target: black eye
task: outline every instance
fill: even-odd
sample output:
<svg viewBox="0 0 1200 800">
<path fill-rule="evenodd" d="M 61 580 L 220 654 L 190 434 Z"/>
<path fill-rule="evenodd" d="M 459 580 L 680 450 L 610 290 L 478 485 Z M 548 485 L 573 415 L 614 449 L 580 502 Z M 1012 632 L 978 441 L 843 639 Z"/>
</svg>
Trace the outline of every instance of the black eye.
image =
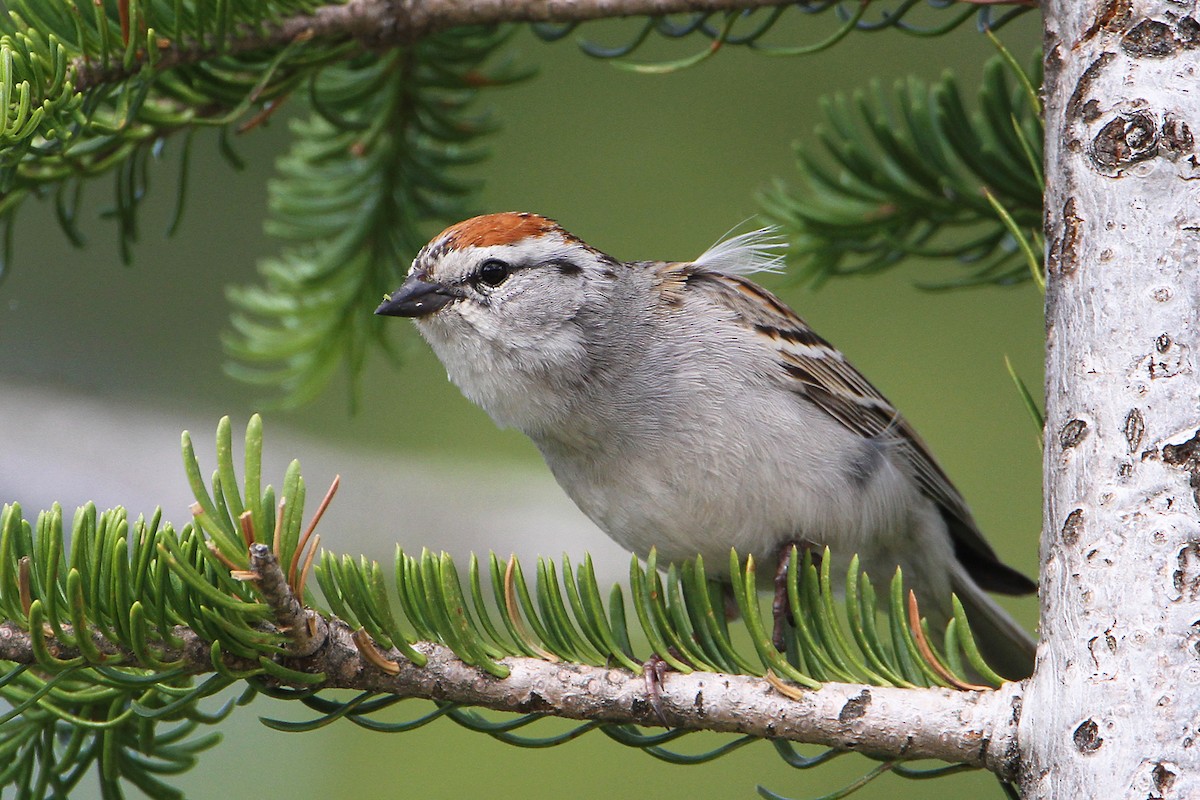
<svg viewBox="0 0 1200 800">
<path fill-rule="evenodd" d="M 481 264 L 476 274 L 476 280 L 481 283 L 489 287 L 496 287 L 503 283 L 511 275 L 511 268 L 506 262 L 495 259 L 490 259 Z"/>
</svg>

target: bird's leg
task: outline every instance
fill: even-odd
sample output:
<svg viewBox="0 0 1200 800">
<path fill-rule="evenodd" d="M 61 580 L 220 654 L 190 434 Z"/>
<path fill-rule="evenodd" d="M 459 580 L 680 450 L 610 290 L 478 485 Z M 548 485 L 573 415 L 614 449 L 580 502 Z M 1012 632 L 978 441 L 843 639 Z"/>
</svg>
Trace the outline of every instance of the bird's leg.
<svg viewBox="0 0 1200 800">
<path fill-rule="evenodd" d="M 664 677 L 668 672 L 677 671 L 674 666 L 657 653 L 653 653 L 643 664 L 643 678 L 648 699 L 653 710 L 660 723 L 665 727 L 671 727 L 662 704 L 662 685 Z M 688 666 L 694 666 L 673 646 L 668 646 L 668 652 L 671 657 Z"/>
<path fill-rule="evenodd" d="M 777 564 L 774 580 L 774 595 L 772 607 L 774 623 L 772 642 L 779 652 L 786 652 L 785 626 L 794 624 L 790 609 L 787 579 L 790 557 L 794 548 L 802 552 L 806 551 L 810 553 L 815 565 L 819 566 L 822 551 L 815 542 L 804 539 L 786 541 L 779 549 Z"/>
<path fill-rule="evenodd" d="M 658 719 L 664 727 L 669 727 L 662 704 L 662 682 L 665 674 L 673 668 L 662 657 L 655 653 L 643 664 L 643 678 L 648 699 L 652 709 Z"/>
<path fill-rule="evenodd" d="M 740 609 L 733 593 L 733 587 L 731 583 L 723 583 L 721 587 L 723 600 L 724 616 L 727 622 L 735 620 L 740 616 Z"/>
</svg>

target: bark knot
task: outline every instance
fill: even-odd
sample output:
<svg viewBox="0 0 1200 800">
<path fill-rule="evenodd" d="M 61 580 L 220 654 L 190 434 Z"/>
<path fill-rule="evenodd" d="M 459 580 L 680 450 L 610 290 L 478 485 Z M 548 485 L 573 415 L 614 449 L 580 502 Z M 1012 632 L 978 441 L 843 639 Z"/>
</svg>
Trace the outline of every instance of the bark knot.
<svg viewBox="0 0 1200 800">
<path fill-rule="evenodd" d="M 1073 546 L 1079 541 L 1084 525 L 1084 513 L 1082 508 L 1077 508 L 1069 513 L 1061 529 L 1061 539 L 1063 543 L 1069 546 Z"/>
<path fill-rule="evenodd" d="M 1071 196 L 1064 204 L 1062 211 L 1062 234 L 1054 240 L 1049 249 L 1047 267 L 1050 272 L 1065 275 L 1074 273 L 1078 265 L 1078 251 L 1083 221 L 1076 212 L 1076 200 Z"/>
<path fill-rule="evenodd" d="M 1138 23 L 1122 37 L 1121 46 L 1124 52 L 1134 58 L 1165 58 L 1176 52 L 1180 45 L 1170 25 L 1158 20 L 1145 19 Z"/>
<path fill-rule="evenodd" d="M 1154 339 L 1154 351 L 1148 354 L 1141 363 L 1146 369 L 1151 380 L 1173 377 L 1177 375 L 1191 371 L 1190 348 L 1183 343 L 1173 340 L 1169 334 L 1163 333 Z"/>
<path fill-rule="evenodd" d="M 554 704 L 536 690 L 532 690 L 526 697 L 517 704 L 518 710 L 522 713 L 542 713 L 549 712 L 554 710 Z"/>
<path fill-rule="evenodd" d="M 1160 762 L 1155 764 L 1152 770 L 1152 777 L 1155 788 L 1161 796 L 1171 789 L 1175 781 L 1176 773 L 1165 763 Z"/>
<path fill-rule="evenodd" d="M 1135 408 L 1129 411 L 1125 419 L 1123 426 L 1123 432 L 1126 439 L 1129 453 L 1132 454 L 1136 452 L 1141 444 L 1145 428 L 1144 417 L 1139 409 Z"/>
<path fill-rule="evenodd" d="M 1200 23 L 1190 15 L 1179 20 L 1175 27 L 1175 35 L 1183 49 L 1192 49 L 1200 45 Z"/>
<path fill-rule="evenodd" d="M 1186 441 L 1178 444 L 1166 444 L 1161 449 L 1163 463 L 1178 467 L 1194 474 L 1200 472 L 1200 429 L 1197 429 L 1194 435 Z"/>
<path fill-rule="evenodd" d="M 1173 574 L 1173 584 L 1181 599 L 1194 600 L 1200 595 L 1200 541 L 1193 540 L 1186 543 L 1180 550 L 1177 556 L 1177 568 Z"/>
<path fill-rule="evenodd" d="M 1110 171 L 1153 158 L 1159 153 L 1159 140 L 1158 125 L 1153 115 L 1145 110 L 1123 112 L 1105 123 L 1093 139 L 1091 146 L 1091 157 L 1094 163 L 1104 171 Z"/>
<path fill-rule="evenodd" d="M 1087 755 L 1095 753 L 1102 745 L 1104 740 L 1099 734 L 1099 726 L 1093 719 L 1089 718 L 1080 724 L 1074 732 L 1073 739 L 1076 747 L 1082 754 Z"/>
<path fill-rule="evenodd" d="M 1083 42 L 1091 39 L 1102 30 L 1111 33 L 1116 33 L 1126 29 L 1132 16 L 1132 5 L 1131 0 L 1108 0 L 1100 8 L 1096 18 L 1082 37 Z"/>
<path fill-rule="evenodd" d="M 1175 114 L 1168 112 L 1164 117 L 1161 133 L 1162 154 L 1170 160 L 1175 160 L 1194 151 L 1195 140 L 1190 128 L 1184 120 Z"/>
<path fill-rule="evenodd" d="M 1088 427 L 1085 421 L 1078 419 L 1072 419 L 1063 425 L 1059 433 L 1059 443 L 1064 450 L 1077 446 L 1088 434 Z"/>
<path fill-rule="evenodd" d="M 838 721 L 842 723 L 847 723 L 856 719 L 863 717 L 871 703 L 871 696 L 868 690 L 864 689 L 857 695 L 847 700 L 838 715 Z"/>
<path fill-rule="evenodd" d="M 1200 23 L 1188 14 L 1172 24 L 1161 20 L 1143 19 L 1123 35 L 1120 48 L 1128 55 L 1134 58 L 1163 58 L 1171 56 L 1180 49 L 1189 50 L 1200 46 Z M 1112 32 L 1118 32 L 1124 28 L 1105 27 Z M 1127 25 L 1130 17 L 1127 13 L 1122 22 Z"/>
</svg>

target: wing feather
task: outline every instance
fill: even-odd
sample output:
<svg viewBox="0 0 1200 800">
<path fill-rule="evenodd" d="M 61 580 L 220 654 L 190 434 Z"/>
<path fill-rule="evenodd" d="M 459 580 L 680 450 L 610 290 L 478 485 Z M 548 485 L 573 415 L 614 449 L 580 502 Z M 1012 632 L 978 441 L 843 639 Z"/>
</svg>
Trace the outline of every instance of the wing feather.
<svg viewBox="0 0 1200 800">
<path fill-rule="evenodd" d="M 814 332 L 798 315 L 771 293 L 744 278 L 699 268 L 687 275 L 686 286 L 718 293 L 720 304 L 732 310 L 741 323 L 774 342 L 782 371 L 791 390 L 861 437 L 884 439 L 924 494 L 935 502 L 946 519 L 960 560 L 980 585 L 989 590 L 1018 594 L 1035 591 L 1036 583 L 1001 563 L 993 548 L 984 539 L 966 503 L 917 433 L 896 409 L 838 350 Z"/>
</svg>

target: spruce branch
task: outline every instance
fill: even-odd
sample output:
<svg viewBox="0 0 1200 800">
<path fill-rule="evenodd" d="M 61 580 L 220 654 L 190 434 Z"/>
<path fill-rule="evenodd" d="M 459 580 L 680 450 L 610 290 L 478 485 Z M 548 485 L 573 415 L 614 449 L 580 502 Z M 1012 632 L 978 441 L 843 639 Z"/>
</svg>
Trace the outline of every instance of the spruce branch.
<svg viewBox="0 0 1200 800">
<path fill-rule="evenodd" d="M 924 283 L 930 289 L 988 284 L 1007 285 L 1041 279 L 1042 149 L 1043 125 L 1036 88 L 1041 82 L 1040 63 L 1026 73 L 1001 46 L 1001 53 L 986 64 L 974 113 L 968 112 L 961 90 L 950 73 L 930 87 L 913 78 L 898 82 L 889 94 L 880 86 L 822 100 L 823 123 L 815 130 L 820 149 L 801 143 L 795 148 L 803 186 L 790 187 L 779 181 L 760 197 L 766 216 L 777 223 L 789 240 L 788 260 L 800 268 L 802 278 L 817 283 L 841 275 L 872 273 L 892 268 L 911 258 L 957 262 L 965 275 L 945 281 Z"/>
<path fill-rule="evenodd" d="M 32 666 L 45 666 L 43 653 L 49 653 L 62 662 L 98 661 L 108 668 L 129 667 L 150 668 L 154 665 L 144 663 L 132 649 L 115 642 L 97 627 L 77 628 L 69 624 L 60 625 L 63 636 L 48 634 L 36 635 L 16 621 L 6 620 L 0 623 L 0 661 Z M 205 641 L 201 635 L 186 626 L 174 626 L 170 629 L 171 641 L 156 642 L 158 661 L 171 664 L 171 670 L 191 674 L 212 672 L 211 642 Z M 228 660 L 226 665 L 232 669 L 249 669 L 255 665 L 251 661 L 235 657 Z"/>
<path fill-rule="evenodd" d="M 165 37 L 157 40 L 152 65 L 155 71 L 164 72 L 185 66 L 199 64 L 223 57 L 278 50 L 294 43 L 311 41 L 334 44 L 351 41 L 382 46 L 381 32 L 384 28 L 384 12 L 390 4 L 384 0 L 350 0 L 340 5 L 319 5 L 310 11 L 289 16 L 268 16 L 254 24 L 239 24 L 222 39 L 210 39 L 201 35 L 185 36 L 173 40 Z M 74 76 L 73 87 L 77 92 L 87 92 L 107 84 L 119 84 L 141 73 L 148 63 L 146 53 L 135 59 L 98 59 L 84 52 L 70 60 L 70 69 Z M 394 44 L 408 43 L 417 37 L 402 41 L 398 34 Z"/>
<path fill-rule="evenodd" d="M 793 698 L 780 693 L 765 678 L 698 671 L 688 674 L 668 672 L 661 683 L 661 708 L 673 729 L 733 733 L 826 746 L 892 760 L 934 759 L 986 769 L 1006 778 L 1013 778 L 1011 759 L 1016 732 L 1012 709 L 1020 696 L 1020 684 L 1007 684 L 995 691 L 967 692 L 945 689 L 913 690 L 830 682 Z M 306 690 L 347 689 L 404 698 L 417 698 L 523 714 L 529 713 L 621 725 L 662 726 L 642 679 L 623 669 L 512 656 L 501 660 L 510 672 L 502 679 L 462 662 L 448 647 L 428 641 L 415 645 L 427 660 L 423 666 L 413 665 L 395 649 L 382 653 L 398 666 L 391 674 L 362 656 L 354 640 L 354 631 L 341 620 L 331 619 L 328 640 L 312 655 L 286 659 L 289 670 L 326 676 L 323 681 L 306 686 Z M 30 634 L 10 622 L 0 624 L 0 661 L 36 665 Z M 212 670 L 206 647 L 198 644 L 179 650 L 186 671 L 198 674 Z M 75 652 L 63 645 L 62 653 Z"/>
<path fill-rule="evenodd" d="M 343 4 L 320 5 L 297 14 L 266 19 L 258 23 L 237 25 L 224 39 L 210 42 L 199 39 L 161 40 L 155 50 L 154 69 L 163 70 L 206 61 L 215 56 L 274 50 L 301 39 L 331 43 L 356 42 L 366 49 L 379 50 L 411 45 L 429 36 L 455 28 L 513 23 L 551 23 L 571 26 L 602 19 L 646 17 L 656 21 L 671 15 L 747 14 L 759 10 L 800 6 L 806 13 L 817 13 L 834 8 L 864 6 L 868 3 L 800 2 L 793 0 L 475 0 L 469 4 L 452 0 L 349 0 Z M 107 83 L 119 82 L 137 73 L 143 67 L 143 59 L 123 59 L 104 62 L 81 56 L 72 61 L 76 89 L 82 91 Z M 903 27 L 903 20 L 915 4 L 909 3 L 866 28 Z M 975 12 L 970 6 L 1006 5 L 1028 8 L 1036 6 L 1035 0 L 1005 0 L 993 3 L 965 0 L 961 3 L 968 16 Z M 987 28 L 994 30 L 1008 20 L 1004 17 L 994 21 L 988 16 Z M 656 28 L 664 35 L 678 37 L 677 29 L 667 26 Z M 754 41 L 771 26 L 758 25 Z M 692 24 L 688 33 L 700 32 L 707 26 Z M 610 55 L 592 47 L 589 52 L 602 58 Z"/>
</svg>

